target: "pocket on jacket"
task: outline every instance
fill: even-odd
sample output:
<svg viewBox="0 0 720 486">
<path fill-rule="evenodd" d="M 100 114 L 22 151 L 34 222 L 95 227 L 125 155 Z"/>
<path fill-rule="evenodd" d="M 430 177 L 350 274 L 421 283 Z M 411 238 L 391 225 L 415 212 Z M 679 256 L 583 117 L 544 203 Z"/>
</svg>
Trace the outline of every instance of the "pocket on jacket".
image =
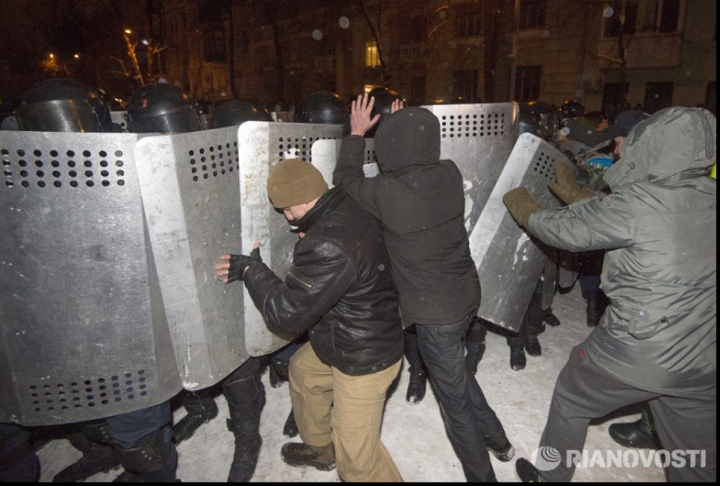
<svg viewBox="0 0 720 486">
<path fill-rule="evenodd" d="M 623 312 L 628 318 L 628 322 L 627 333 L 637 339 L 647 339 L 652 337 L 678 320 L 678 318 L 688 313 L 679 314 L 675 312 L 670 312 L 669 309 L 646 308 L 638 308 L 631 306 L 624 306 Z"/>
</svg>

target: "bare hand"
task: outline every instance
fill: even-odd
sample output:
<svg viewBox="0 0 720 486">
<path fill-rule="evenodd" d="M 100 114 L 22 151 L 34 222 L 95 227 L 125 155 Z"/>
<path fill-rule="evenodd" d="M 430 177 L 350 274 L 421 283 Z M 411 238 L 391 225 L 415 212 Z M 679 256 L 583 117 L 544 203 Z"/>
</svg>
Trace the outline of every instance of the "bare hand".
<svg viewBox="0 0 720 486">
<path fill-rule="evenodd" d="M 359 96 L 357 100 L 353 100 L 351 104 L 351 113 L 350 117 L 351 131 L 351 135 L 355 135 L 364 136 L 380 119 L 380 114 L 371 119 L 371 116 L 375 101 L 374 97 L 369 97 L 368 93 Z"/>
<path fill-rule="evenodd" d="M 232 255 L 228 254 L 220 255 L 220 259 L 224 262 L 219 263 L 214 266 L 215 271 L 217 280 L 225 284 L 228 283 L 231 264 Z M 256 258 L 260 259 L 259 261 L 263 261 L 259 258 L 259 250 L 260 246 L 259 242 L 255 242 L 252 249 L 258 251 Z"/>
<path fill-rule="evenodd" d="M 391 114 L 393 114 L 403 108 L 404 108 L 404 103 L 401 99 L 397 99 L 392 102 L 391 107 Z"/>
</svg>

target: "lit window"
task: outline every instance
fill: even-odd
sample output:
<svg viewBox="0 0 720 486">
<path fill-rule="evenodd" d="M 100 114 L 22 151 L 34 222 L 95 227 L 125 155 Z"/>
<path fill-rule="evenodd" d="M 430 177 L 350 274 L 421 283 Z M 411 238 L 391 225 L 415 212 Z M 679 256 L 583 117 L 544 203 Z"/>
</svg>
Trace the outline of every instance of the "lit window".
<svg viewBox="0 0 720 486">
<path fill-rule="evenodd" d="M 377 67 L 381 65 L 379 56 L 378 47 L 376 42 L 370 42 L 366 44 L 365 53 L 365 63 L 366 67 Z"/>
</svg>

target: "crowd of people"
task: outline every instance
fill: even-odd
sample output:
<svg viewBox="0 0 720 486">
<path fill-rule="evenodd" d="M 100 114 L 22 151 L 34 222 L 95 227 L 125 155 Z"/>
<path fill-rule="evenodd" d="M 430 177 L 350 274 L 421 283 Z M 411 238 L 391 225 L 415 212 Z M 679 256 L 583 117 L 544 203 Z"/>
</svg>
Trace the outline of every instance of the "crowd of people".
<svg viewBox="0 0 720 486">
<path fill-rule="evenodd" d="M 175 445 L 219 413 L 212 394 L 224 393 L 229 407 L 228 428 L 235 436 L 235 452 L 228 482 L 248 482 L 252 477 L 262 442 L 258 427 L 266 396 L 259 376 L 269 367 L 273 386 L 288 380 L 292 405 L 283 433 L 302 440 L 282 446 L 282 460 L 291 466 L 336 469 L 341 480 L 402 482 L 402 474 L 380 436 L 385 399 L 406 358 L 410 375 L 406 401 L 419 404 L 429 383 L 433 387 L 448 438 L 469 482 L 496 482 L 490 455 L 504 462 L 514 459 L 515 447 L 474 376 L 483 357 L 488 324 L 477 316 L 482 291 L 464 223 L 463 176 L 454 161 L 440 158 L 440 121 L 427 108 L 405 107 L 401 97 L 390 95 L 382 114 L 373 95 L 363 94 L 351 102 L 331 189 L 315 166 L 298 159 L 283 159 L 272 168 L 265 184 L 269 201 L 298 235 L 289 272 L 279 277 L 263 261 L 259 241 L 250 254 L 220 254 L 213 270 L 222 284 L 243 283 L 270 331 L 298 338 L 275 354 L 251 358 L 212 390 L 182 393 L 177 400 L 188 410 L 186 418 L 173 426 L 170 402 L 114 417 L 76 425 L 66 437 L 84 456 L 56 476 L 55 481 L 77 481 L 122 464 L 124 481 L 175 481 L 178 458 Z M 549 189 L 564 203 L 560 209 L 545 209 L 521 185 L 503 196 L 508 211 L 523 229 L 550 247 L 581 256 L 576 266 L 592 333 L 573 350 L 556 383 L 539 450 L 552 450 L 561 460 L 550 469 L 546 457 L 516 459 L 516 470 L 521 481 L 570 481 L 574 473 L 573 451 L 582 451 L 589 422 L 635 402 L 648 404 L 641 421 L 611 426 L 610 435 L 623 446 L 663 448 L 669 451 L 706 450 L 707 464 L 669 467 L 669 480 L 715 481 L 716 474 L 716 334 L 716 182 L 707 172 L 716 164 L 716 123 L 714 115 L 702 108 L 668 108 L 652 115 L 629 109 L 610 119 L 589 121 L 568 103 L 558 126 L 551 129 L 538 111 L 536 127 L 545 126 L 544 134 L 589 175 L 579 182 L 565 164 L 558 164 Z M 161 82 L 144 88 L 128 105 L 128 130 L 138 133 L 180 133 L 201 130 L 198 116 L 181 116 L 152 125 L 153 100 L 178 103 L 175 114 L 193 107 L 173 86 Z M 542 307 L 543 286 L 556 283 L 539 280 L 518 333 L 507 336 L 512 370 L 526 368 L 525 353 L 538 357 L 543 353 L 538 336 L 546 325 L 561 325 L 550 307 Z M 37 480 L 40 466 L 30 444 L 30 430 L 14 424 L 0 424 L 0 478 L 4 481 Z M 218 106 L 212 114 L 228 126 L 268 118 L 244 103 Z M 373 136 L 380 175 L 366 179 L 363 169 L 367 136 Z M 42 130 L 42 117 L 29 121 L 18 118 L 19 129 Z M 83 89 L 69 82 L 54 89 L 64 96 Z M 111 128 L 76 126 L 68 131 L 115 131 Z"/>
</svg>

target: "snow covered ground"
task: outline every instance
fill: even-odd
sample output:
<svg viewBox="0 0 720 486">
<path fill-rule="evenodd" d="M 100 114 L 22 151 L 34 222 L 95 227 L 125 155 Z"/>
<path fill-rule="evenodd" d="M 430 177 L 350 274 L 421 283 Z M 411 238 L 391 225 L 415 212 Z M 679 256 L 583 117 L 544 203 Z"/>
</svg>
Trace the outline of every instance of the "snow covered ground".
<svg viewBox="0 0 720 486">
<path fill-rule="evenodd" d="M 537 447 L 544 427 L 556 377 L 566 361 L 571 348 L 585 338 L 590 331 L 585 322 L 585 305 L 577 286 L 570 293 L 557 295 L 553 309 L 562 323 L 560 327 L 546 329 L 539 337 L 544 351 L 540 357 L 529 357 L 525 370 L 513 371 L 509 365 L 509 349 L 503 336 L 488 333 L 487 349 L 476 376 L 490 404 L 496 411 L 517 451 L 516 457 L 530 457 Z M 448 441 L 436 401 L 429 386 L 425 400 L 414 406 L 404 400 L 409 376 L 404 364 L 398 386 L 387 402 L 381 438 L 393 457 L 406 482 L 424 482 L 465 481 L 462 469 Z M 291 406 L 286 383 L 275 389 L 269 386 L 267 372 L 263 377 L 268 399 L 261 418 L 261 432 L 264 441 L 253 482 L 339 482 L 337 471 L 323 472 L 310 468 L 295 468 L 287 465 L 280 459 L 280 448 L 286 441 L 299 441 L 299 438 L 287 439 L 281 431 Z M 201 427 L 192 438 L 180 444 L 178 476 L 182 481 L 226 482 L 234 450 L 234 437 L 226 428 L 227 404 L 222 394 L 217 399 L 220 410 L 218 417 Z M 641 463 L 636 467 L 580 467 L 574 477 L 574 481 L 615 482 L 665 481 L 664 470 L 654 465 L 645 468 Z M 41 481 L 51 481 L 56 473 L 79 458 L 81 454 L 64 439 L 56 439 L 48 443 L 39 451 L 42 467 Z M 639 416 L 636 409 L 604 419 L 590 428 L 585 450 L 620 451 L 625 450 L 608 438 L 607 429 L 610 423 L 635 421 Z M 515 471 L 515 459 L 505 464 L 492 458 L 498 481 L 519 481 Z M 90 477 L 89 481 L 110 482 L 122 471 L 117 469 Z M 175 421 L 179 420 L 185 412 L 182 408 L 176 410 Z"/>
</svg>

